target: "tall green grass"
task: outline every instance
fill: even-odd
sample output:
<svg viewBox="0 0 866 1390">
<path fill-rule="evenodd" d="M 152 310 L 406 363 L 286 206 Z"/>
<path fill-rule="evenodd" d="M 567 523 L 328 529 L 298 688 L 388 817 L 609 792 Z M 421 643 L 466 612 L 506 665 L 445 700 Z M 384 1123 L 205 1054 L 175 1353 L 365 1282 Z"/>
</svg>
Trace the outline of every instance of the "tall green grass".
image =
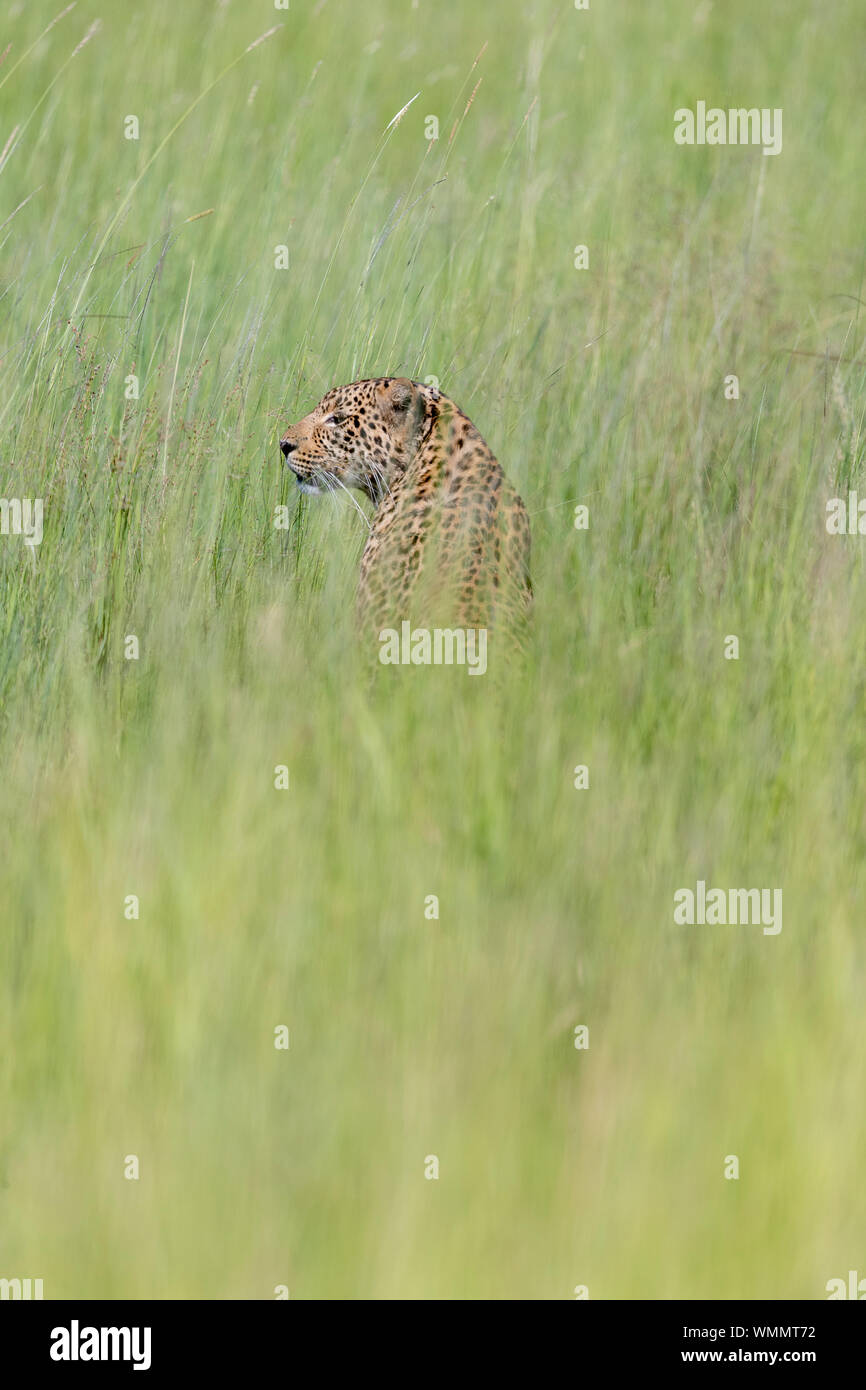
<svg viewBox="0 0 866 1390">
<path fill-rule="evenodd" d="M 573 1297 L 824 1297 L 827 1280 L 864 1264 L 864 632 L 864 540 L 826 535 L 825 502 L 863 483 L 864 318 L 861 7 L 784 0 L 716 6 L 499 0 L 484 5 L 294 0 L 288 13 L 260 4 L 81 2 L 40 38 L 55 11 L 45 1 L 7 11 L 0 71 L 0 223 L 0 495 L 46 499 L 43 544 L 0 537 L 0 904 L 0 1276 L 43 1277 L 46 1296 L 270 1298 L 281 1284 L 295 1297 Z M 279 461 L 278 434 L 333 384 L 383 372 L 435 377 L 477 422 L 532 515 L 536 629 L 527 668 L 499 686 L 458 671 L 367 667 L 351 614 L 365 524 L 347 499 L 300 500 Z M 784 152 L 675 146 L 672 113 L 696 103 L 784 108 Z M 697 881 L 784 889 L 784 928 L 674 926 L 673 894 Z M 590 507 L 589 531 L 573 529 L 575 504 Z M 574 790 L 575 765 L 589 766 L 590 789 Z M 575 245 L 589 246 L 589 270 L 574 270 Z M 739 661 L 724 660 L 726 635 L 739 636 Z"/>
</svg>

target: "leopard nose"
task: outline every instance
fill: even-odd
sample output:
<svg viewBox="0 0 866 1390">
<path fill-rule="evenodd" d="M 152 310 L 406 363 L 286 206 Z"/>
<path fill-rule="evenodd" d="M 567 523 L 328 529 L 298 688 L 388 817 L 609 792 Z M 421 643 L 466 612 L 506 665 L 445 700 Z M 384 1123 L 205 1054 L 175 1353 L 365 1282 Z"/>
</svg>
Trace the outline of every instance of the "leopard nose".
<svg viewBox="0 0 866 1390">
<path fill-rule="evenodd" d="M 294 451 L 298 446 L 287 439 L 280 440 L 280 448 L 285 458 L 289 457 L 290 453 Z"/>
</svg>

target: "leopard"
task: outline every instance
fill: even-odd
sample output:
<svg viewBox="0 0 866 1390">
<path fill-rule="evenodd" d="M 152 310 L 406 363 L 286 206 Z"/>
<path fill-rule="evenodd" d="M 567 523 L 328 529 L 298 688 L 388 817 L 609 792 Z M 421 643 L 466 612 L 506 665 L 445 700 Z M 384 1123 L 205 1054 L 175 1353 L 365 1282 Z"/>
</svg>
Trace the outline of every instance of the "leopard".
<svg viewBox="0 0 866 1390">
<path fill-rule="evenodd" d="M 306 496 L 357 490 L 372 504 L 369 534 L 362 554 L 356 600 L 356 620 L 360 631 L 397 628 L 403 621 L 441 622 L 505 634 L 508 646 L 525 654 L 533 596 L 530 573 L 531 537 L 528 510 L 483 437 L 464 411 L 437 386 L 398 376 L 383 376 L 332 387 L 309 413 L 286 429 L 279 443 L 284 462 Z"/>
</svg>

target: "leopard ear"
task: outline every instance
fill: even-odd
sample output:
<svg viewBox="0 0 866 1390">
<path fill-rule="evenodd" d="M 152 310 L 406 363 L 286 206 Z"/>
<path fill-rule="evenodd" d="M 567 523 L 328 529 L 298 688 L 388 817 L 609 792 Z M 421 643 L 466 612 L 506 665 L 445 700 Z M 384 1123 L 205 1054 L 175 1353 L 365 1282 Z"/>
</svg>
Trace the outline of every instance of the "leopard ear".
<svg viewBox="0 0 866 1390">
<path fill-rule="evenodd" d="M 398 413 L 403 413 L 408 410 L 415 396 L 415 387 L 410 380 L 402 378 L 389 380 L 386 387 L 386 393 L 388 402 L 393 410 Z"/>
</svg>

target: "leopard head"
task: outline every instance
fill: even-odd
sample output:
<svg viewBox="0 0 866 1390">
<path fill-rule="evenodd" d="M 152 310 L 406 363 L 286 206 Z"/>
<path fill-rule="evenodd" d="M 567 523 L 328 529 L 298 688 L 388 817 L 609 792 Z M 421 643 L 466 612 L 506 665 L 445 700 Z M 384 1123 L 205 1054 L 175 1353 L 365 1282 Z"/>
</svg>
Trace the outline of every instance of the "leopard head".
<svg viewBox="0 0 866 1390">
<path fill-rule="evenodd" d="M 431 390 L 405 378 L 388 377 L 361 381 L 331 389 L 311 412 L 285 431 L 279 446 L 303 493 L 318 494 L 342 487 L 361 489 L 376 506 L 401 477 L 414 457 L 437 408 Z"/>
</svg>

